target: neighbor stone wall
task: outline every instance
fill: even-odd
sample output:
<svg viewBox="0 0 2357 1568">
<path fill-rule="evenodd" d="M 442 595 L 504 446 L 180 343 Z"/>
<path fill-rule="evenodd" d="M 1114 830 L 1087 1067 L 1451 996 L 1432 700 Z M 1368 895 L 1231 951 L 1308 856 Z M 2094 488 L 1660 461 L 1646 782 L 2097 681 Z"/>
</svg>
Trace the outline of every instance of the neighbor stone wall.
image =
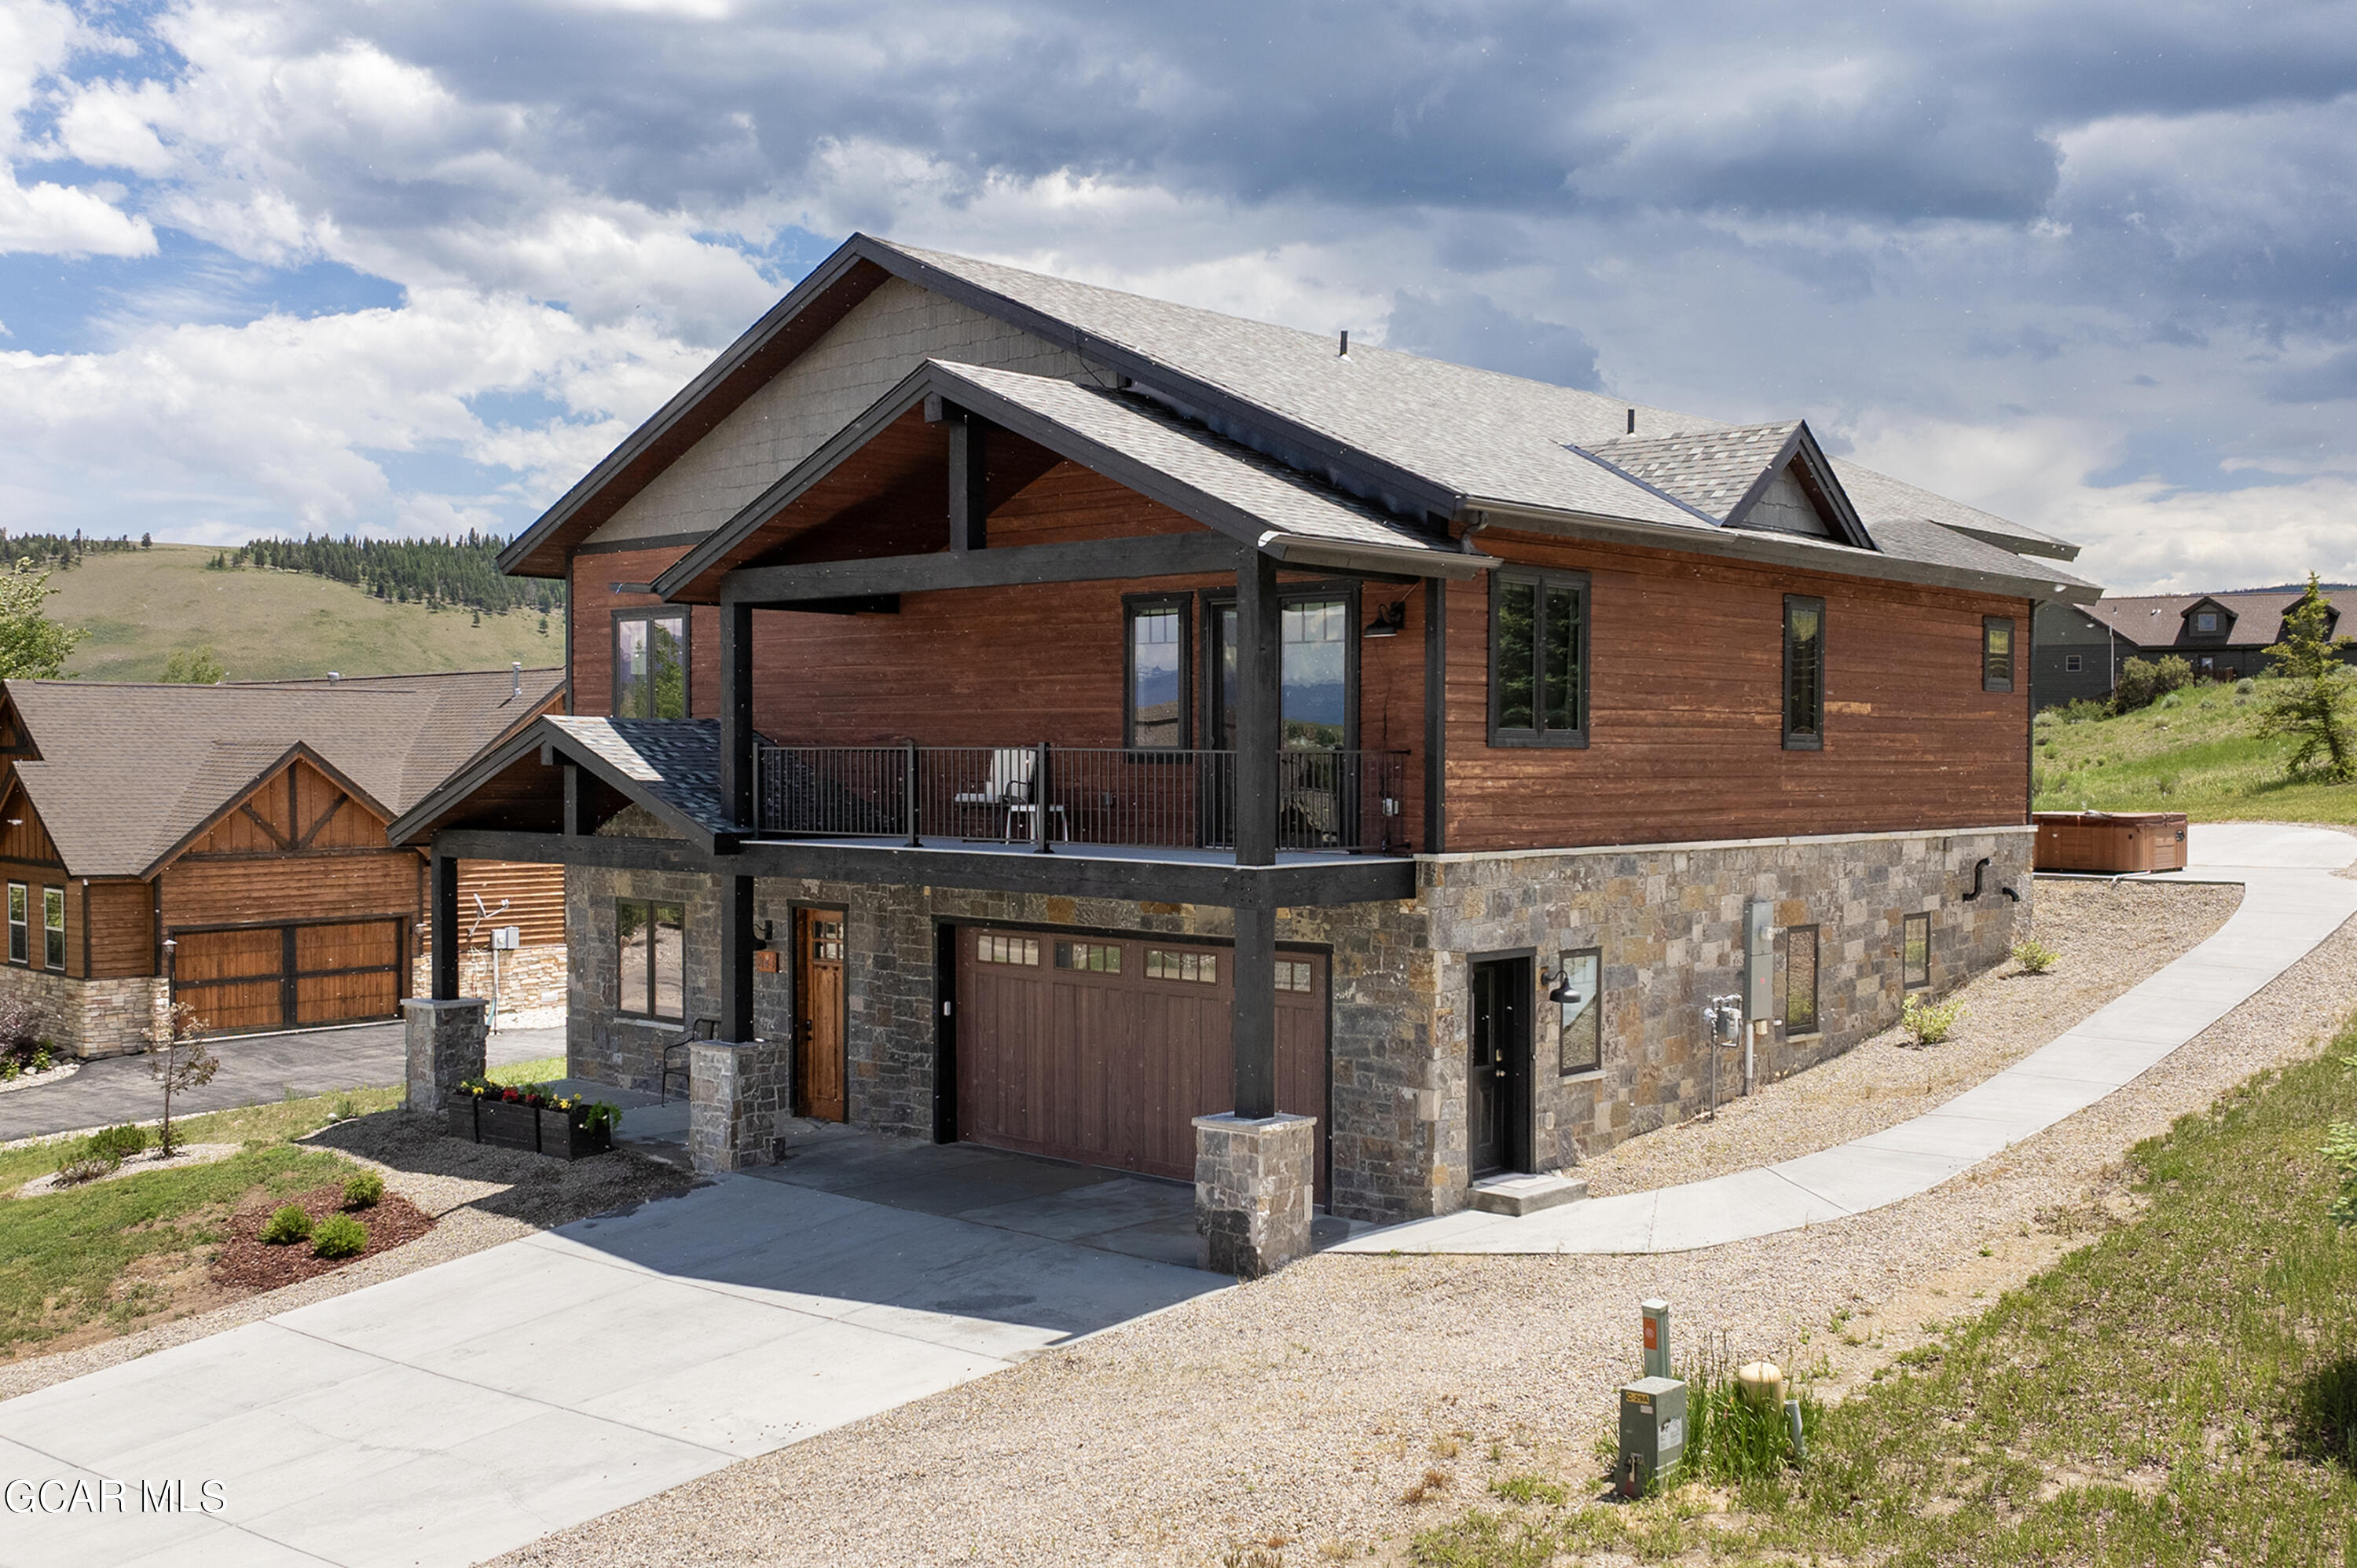
<svg viewBox="0 0 2357 1568">
<path fill-rule="evenodd" d="M 135 977 L 84 981 L 56 972 L 0 966 L 0 994 L 27 1000 L 39 1016 L 42 1036 L 49 1040 L 54 1057 L 88 1059 L 138 1052 L 145 1050 L 148 1032 L 156 1026 L 167 992 L 161 978 Z"/>
<path fill-rule="evenodd" d="M 1707 996 L 1738 989 L 1745 901 L 1774 899 L 1778 926 L 1819 925 L 1821 1030 L 1810 1037 L 1772 1039 L 1758 1053 L 1760 1081 L 1812 1066 L 1890 1024 L 1903 997 L 1899 948 L 1904 914 L 1930 913 L 1935 993 L 2002 959 L 2029 915 L 2029 829 L 1965 833 L 1881 834 L 1637 848 L 1438 856 L 1420 860 L 1415 899 L 1278 913 L 1278 940 L 1329 950 L 1332 1021 L 1329 1208 L 1340 1216 L 1379 1219 L 1451 1211 L 1465 1205 L 1469 1182 L 1465 1118 L 1469 966 L 1479 955 L 1525 948 L 1546 968 L 1566 949 L 1603 950 L 1604 1068 L 1566 1079 L 1556 1073 L 1555 1009 L 1536 1007 L 1535 1164 L 1555 1169 L 1696 1113 L 1706 1101 L 1701 1004 Z M 1224 907 L 766 878 L 756 886 L 756 927 L 785 948 L 797 903 L 845 912 L 848 1112 L 854 1125 L 908 1137 L 933 1135 L 938 923 L 1002 922 L 1185 938 L 1232 938 L 1232 914 Z M 717 1014 L 717 885 L 709 876 L 573 867 L 567 871 L 567 926 L 574 938 L 567 1048 L 574 1075 L 650 1091 L 681 1026 L 615 1018 L 614 899 L 626 897 L 679 900 L 688 907 L 686 1017 Z M 755 974 L 756 1036 L 777 1042 L 791 1036 L 790 976 Z M 1991 859 L 1981 898 L 1965 902 L 1975 860 Z M 1739 1058 L 1729 1055 L 1725 1092 L 1739 1088 Z"/>
<path fill-rule="evenodd" d="M 565 1008 L 570 982 L 566 945 L 557 943 L 532 945 L 499 953 L 497 999 L 505 1015 Z M 459 994 L 492 1000 L 494 993 L 491 950 L 477 947 L 460 953 Z M 411 996 L 428 996 L 431 993 L 431 950 L 423 948 L 413 966 Z"/>
</svg>

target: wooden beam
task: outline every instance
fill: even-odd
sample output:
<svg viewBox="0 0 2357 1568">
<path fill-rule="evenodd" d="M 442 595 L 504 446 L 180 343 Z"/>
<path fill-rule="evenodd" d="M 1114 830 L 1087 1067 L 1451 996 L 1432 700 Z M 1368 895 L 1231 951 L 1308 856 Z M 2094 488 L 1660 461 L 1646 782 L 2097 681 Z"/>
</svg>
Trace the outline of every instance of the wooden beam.
<svg viewBox="0 0 2357 1568">
<path fill-rule="evenodd" d="M 963 411 L 954 411 L 946 419 L 948 441 L 948 504 L 949 550 L 957 554 L 986 548 L 987 497 L 986 493 L 988 428 L 984 421 Z"/>
<path fill-rule="evenodd" d="M 738 569 L 722 577 L 721 602 L 762 606 L 786 602 L 1035 584 L 1203 575 L 1234 569 L 1239 545 L 1225 536 L 1206 532 L 1090 542 Z"/>
<path fill-rule="evenodd" d="M 1237 722 L 1234 816 L 1235 861 L 1238 865 L 1268 865 L 1275 864 L 1279 749 L 1282 738 L 1281 692 L 1281 610 L 1275 562 L 1255 550 L 1246 550 L 1237 566 Z"/>
<path fill-rule="evenodd" d="M 752 606 L 734 601 L 720 607 L 719 690 L 719 791 L 724 820 L 740 832 L 752 832 L 755 821 L 755 736 L 752 709 L 753 663 Z M 725 1037 L 734 1040 L 749 1039 L 749 1036 L 730 1034 Z"/>
</svg>

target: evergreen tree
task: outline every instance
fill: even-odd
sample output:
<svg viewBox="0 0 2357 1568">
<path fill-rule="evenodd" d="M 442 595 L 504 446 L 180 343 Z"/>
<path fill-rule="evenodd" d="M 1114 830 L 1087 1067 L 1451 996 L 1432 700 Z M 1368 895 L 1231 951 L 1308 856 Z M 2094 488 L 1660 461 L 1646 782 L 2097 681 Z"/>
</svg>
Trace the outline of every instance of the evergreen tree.
<svg viewBox="0 0 2357 1568">
<path fill-rule="evenodd" d="M 2310 774 L 2335 780 L 2348 780 L 2357 769 L 2357 720 L 2352 720 L 2352 700 L 2357 698 L 2357 676 L 2344 660 L 2343 650 L 2357 643 L 2357 639 L 2330 636 L 2331 607 L 2320 590 L 2318 575 L 2311 571 L 2303 596 L 2284 617 L 2283 641 L 2266 649 L 2278 680 L 2268 682 L 2261 707 L 2260 733 L 2290 737 L 2296 742 L 2288 765 L 2293 775 Z"/>
</svg>

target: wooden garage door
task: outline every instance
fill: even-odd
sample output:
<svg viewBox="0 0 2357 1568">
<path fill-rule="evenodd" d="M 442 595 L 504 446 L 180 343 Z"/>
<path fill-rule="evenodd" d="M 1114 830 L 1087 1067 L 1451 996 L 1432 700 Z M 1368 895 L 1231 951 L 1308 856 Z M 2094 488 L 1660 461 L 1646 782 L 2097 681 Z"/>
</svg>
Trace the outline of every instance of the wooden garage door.
<svg viewBox="0 0 2357 1568">
<path fill-rule="evenodd" d="M 956 1102 L 959 1136 L 967 1141 L 1182 1179 L 1195 1175 L 1193 1117 L 1232 1109 L 1232 953 L 1225 948 L 1102 935 L 962 928 L 956 935 Z M 1327 964 L 1323 955 L 1280 952 L 1277 998 L 1278 1108 L 1318 1119 L 1318 1192 L 1327 1193 L 1328 1079 Z"/>
<path fill-rule="evenodd" d="M 222 1033 L 356 1021 L 394 1015 L 401 990 L 400 921 L 382 918 L 340 923 L 177 932 L 176 997 L 192 1006 L 210 1029 Z"/>
</svg>

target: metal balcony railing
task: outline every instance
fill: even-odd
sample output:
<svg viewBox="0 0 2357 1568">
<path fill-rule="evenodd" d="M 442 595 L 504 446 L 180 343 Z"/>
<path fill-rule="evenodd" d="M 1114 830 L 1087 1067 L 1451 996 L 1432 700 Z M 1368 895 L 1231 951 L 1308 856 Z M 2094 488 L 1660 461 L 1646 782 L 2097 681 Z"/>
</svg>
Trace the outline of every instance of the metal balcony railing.
<svg viewBox="0 0 2357 1568">
<path fill-rule="evenodd" d="M 991 747 L 759 746 L 756 753 L 757 831 L 765 837 L 887 837 L 907 843 L 1227 849 L 1234 843 L 1236 753 L 1222 751 L 1062 747 L 1045 744 Z M 1400 810 L 1405 751 L 1287 749 L 1279 753 L 1276 838 L 1280 850 L 1404 854 L 1408 846 Z"/>
</svg>

